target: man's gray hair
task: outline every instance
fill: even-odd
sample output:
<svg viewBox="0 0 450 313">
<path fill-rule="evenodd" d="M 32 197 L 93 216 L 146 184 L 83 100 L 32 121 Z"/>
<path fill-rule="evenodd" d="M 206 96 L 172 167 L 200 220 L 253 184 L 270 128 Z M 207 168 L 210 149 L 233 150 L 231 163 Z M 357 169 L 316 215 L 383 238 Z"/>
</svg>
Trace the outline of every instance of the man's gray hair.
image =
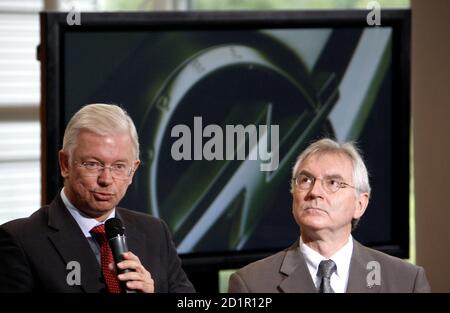
<svg viewBox="0 0 450 313">
<path fill-rule="evenodd" d="M 298 174 L 299 168 L 305 160 L 313 155 L 332 153 L 341 154 L 347 156 L 350 160 L 352 164 L 353 184 L 355 188 L 355 192 L 358 196 L 364 193 L 368 193 L 370 199 L 371 188 L 369 183 L 368 172 L 361 155 L 355 144 L 351 142 L 340 143 L 328 138 L 324 138 L 314 142 L 307 147 L 299 156 L 292 170 L 291 193 L 294 193 L 295 183 L 294 179 Z M 352 229 L 355 228 L 359 220 L 354 219 L 352 222 Z"/>
<path fill-rule="evenodd" d="M 101 136 L 116 134 L 129 134 L 133 145 L 133 151 L 135 159 L 139 160 L 139 143 L 136 128 L 132 120 L 125 110 L 116 105 L 96 103 L 94 104 L 89 104 L 80 109 L 71 119 L 67 126 L 64 134 L 62 150 L 67 153 L 70 159 L 77 144 L 77 139 L 81 130 L 85 130 Z"/>
</svg>

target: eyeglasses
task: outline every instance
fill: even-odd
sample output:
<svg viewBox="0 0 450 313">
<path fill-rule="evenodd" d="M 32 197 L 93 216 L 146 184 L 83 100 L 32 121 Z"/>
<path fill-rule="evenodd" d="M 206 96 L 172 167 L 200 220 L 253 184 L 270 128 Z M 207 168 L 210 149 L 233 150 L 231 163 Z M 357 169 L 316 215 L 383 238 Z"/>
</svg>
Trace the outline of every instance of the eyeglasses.
<svg viewBox="0 0 450 313">
<path fill-rule="evenodd" d="M 322 186 L 325 191 L 329 193 L 333 193 L 337 192 L 340 188 L 352 188 L 357 189 L 357 188 L 335 178 L 318 178 L 304 174 L 299 174 L 293 179 L 297 188 L 301 190 L 311 190 L 314 185 L 316 180 L 321 180 Z"/>
<path fill-rule="evenodd" d="M 106 166 L 100 162 L 92 161 L 85 161 L 80 163 L 75 161 L 83 171 L 83 175 L 88 177 L 99 176 L 105 169 L 109 169 L 113 178 L 118 179 L 126 179 L 130 176 L 134 169 L 126 164 L 122 163 L 117 163 L 110 166 Z"/>
</svg>

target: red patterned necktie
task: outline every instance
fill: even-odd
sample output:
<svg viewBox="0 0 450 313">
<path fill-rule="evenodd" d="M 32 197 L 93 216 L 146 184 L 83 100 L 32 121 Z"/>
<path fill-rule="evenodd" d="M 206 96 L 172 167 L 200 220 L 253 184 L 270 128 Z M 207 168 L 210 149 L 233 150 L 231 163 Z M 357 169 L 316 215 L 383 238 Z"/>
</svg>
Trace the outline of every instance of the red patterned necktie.
<svg viewBox="0 0 450 313">
<path fill-rule="evenodd" d="M 110 293 L 120 293 L 121 291 L 120 283 L 117 277 L 109 268 L 109 264 L 114 262 L 113 255 L 106 236 L 104 224 L 101 224 L 91 229 L 90 232 L 95 239 L 96 239 L 100 246 L 101 260 L 101 267 L 104 278 L 107 288 Z"/>
</svg>

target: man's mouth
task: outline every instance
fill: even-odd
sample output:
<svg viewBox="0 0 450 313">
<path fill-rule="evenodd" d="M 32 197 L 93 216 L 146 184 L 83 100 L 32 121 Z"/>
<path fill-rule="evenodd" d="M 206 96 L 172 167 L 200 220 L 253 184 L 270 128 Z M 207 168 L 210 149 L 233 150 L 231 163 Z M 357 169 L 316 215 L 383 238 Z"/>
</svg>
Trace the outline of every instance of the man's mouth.
<svg viewBox="0 0 450 313">
<path fill-rule="evenodd" d="M 108 192 L 95 192 L 95 191 L 93 192 L 94 198 L 98 201 L 107 201 L 113 198 L 114 197 L 114 193 Z"/>
<path fill-rule="evenodd" d="M 322 213 L 327 213 L 327 211 L 317 207 L 308 207 L 304 210 L 307 212 L 316 213 L 324 212 Z"/>
</svg>

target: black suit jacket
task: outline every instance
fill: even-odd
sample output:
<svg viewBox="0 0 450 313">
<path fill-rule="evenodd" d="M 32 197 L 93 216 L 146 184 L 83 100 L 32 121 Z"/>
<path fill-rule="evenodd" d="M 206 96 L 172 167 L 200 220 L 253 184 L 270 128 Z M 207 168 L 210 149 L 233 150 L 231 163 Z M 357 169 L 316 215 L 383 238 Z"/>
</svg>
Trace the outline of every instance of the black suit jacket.
<svg viewBox="0 0 450 313">
<path fill-rule="evenodd" d="M 30 217 L 11 221 L 0 226 L 0 292 L 89 292 L 94 293 L 106 291 L 99 264 L 87 240 L 77 223 L 68 211 L 59 194 L 51 204 L 43 207 L 34 213 Z M 154 281 L 155 292 L 196 292 L 181 267 L 181 262 L 177 254 L 167 226 L 162 220 L 143 214 L 117 207 L 116 216 L 122 220 L 129 250 L 139 257 L 142 264 L 151 274 Z M 72 271 L 73 267 L 67 268 L 67 264 L 72 261 L 76 261 L 81 265 L 80 285 L 70 285 L 67 281 L 68 274 Z"/>
</svg>

